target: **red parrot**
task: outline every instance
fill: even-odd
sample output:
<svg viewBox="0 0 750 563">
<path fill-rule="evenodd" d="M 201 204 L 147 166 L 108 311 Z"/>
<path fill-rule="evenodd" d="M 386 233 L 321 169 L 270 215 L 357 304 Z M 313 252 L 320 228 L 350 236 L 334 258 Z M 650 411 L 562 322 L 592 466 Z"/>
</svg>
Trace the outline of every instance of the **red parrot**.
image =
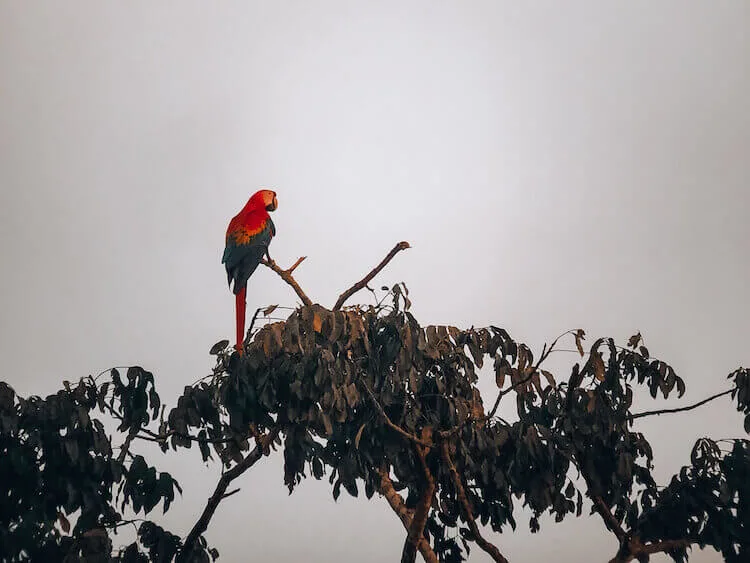
<svg viewBox="0 0 750 563">
<path fill-rule="evenodd" d="M 247 281 L 259 264 L 264 254 L 268 257 L 268 247 L 272 238 L 275 234 L 275 227 L 268 212 L 276 210 L 278 206 L 276 194 L 273 190 L 261 190 L 252 195 L 245 206 L 230 222 L 226 234 L 226 244 L 222 261 L 225 265 L 229 286 L 233 285 L 233 292 L 236 297 L 236 349 L 241 355 L 245 332 L 246 294 Z"/>
</svg>

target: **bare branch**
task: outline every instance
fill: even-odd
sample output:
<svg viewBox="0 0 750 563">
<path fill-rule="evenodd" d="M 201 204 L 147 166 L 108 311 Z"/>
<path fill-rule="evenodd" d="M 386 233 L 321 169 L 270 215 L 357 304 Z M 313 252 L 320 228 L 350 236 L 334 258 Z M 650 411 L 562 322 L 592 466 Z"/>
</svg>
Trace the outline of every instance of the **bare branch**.
<svg viewBox="0 0 750 563">
<path fill-rule="evenodd" d="M 731 393 L 733 389 L 729 389 L 711 396 L 692 405 L 683 407 L 650 411 L 629 415 L 629 419 L 632 420 L 648 416 L 688 411 L 699 407 L 715 399 Z"/>
<path fill-rule="evenodd" d="M 189 562 L 191 553 L 200 535 L 205 532 L 221 500 L 235 492 L 226 493 L 229 484 L 246 471 L 262 458 L 269 444 L 275 439 L 279 432 L 279 427 L 271 429 L 263 440 L 259 442 L 253 450 L 243 458 L 244 459 L 227 471 L 221 476 L 213 494 L 210 498 L 200 517 L 187 536 L 177 558 L 177 563 Z"/>
<path fill-rule="evenodd" d="M 441 455 L 448 468 L 454 484 L 458 498 L 462 505 L 467 518 L 467 522 L 477 544 L 497 563 L 508 563 L 507 559 L 502 555 L 497 547 L 482 536 L 474 518 L 461 478 L 456 467 L 451 458 L 447 441 L 441 442 Z"/>
<path fill-rule="evenodd" d="M 380 263 L 361 280 L 340 295 L 332 309 L 334 311 L 339 310 L 343 305 L 353 294 L 366 287 L 369 282 L 389 263 L 398 252 L 410 248 L 409 242 L 403 241 L 397 244 Z"/>
<path fill-rule="evenodd" d="M 379 492 L 385 497 L 392 509 L 397 515 L 402 522 L 405 529 L 409 532 L 414 516 L 414 511 L 407 508 L 402 498 L 395 489 L 386 468 L 382 468 L 378 471 L 380 478 L 380 483 Z M 422 556 L 426 563 L 438 563 L 438 559 L 424 535 L 423 534 L 419 541 L 418 548 Z"/>
<path fill-rule="evenodd" d="M 290 267 L 286 270 L 289 274 L 292 274 L 297 267 L 306 259 L 306 256 L 302 256 Z"/>
<path fill-rule="evenodd" d="M 275 261 L 269 258 L 265 258 L 261 260 L 261 263 L 275 272 L 288 284 L 293 288 L 295 292 L 302 301 L 304 305 L 308 306 L 312 305 L 312 301 L 306 295 L 292 275 L 292 273 L 306 257 L 302 256 L 291 267 L 285 270 L 278 266 Z"/>
</svg>

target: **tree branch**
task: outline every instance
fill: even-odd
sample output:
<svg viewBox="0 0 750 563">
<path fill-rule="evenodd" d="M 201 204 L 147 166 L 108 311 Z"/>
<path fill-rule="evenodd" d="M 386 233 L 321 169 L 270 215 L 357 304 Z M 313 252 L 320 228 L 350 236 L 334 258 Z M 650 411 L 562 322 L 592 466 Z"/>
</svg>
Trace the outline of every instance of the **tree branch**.
<svg viewBox="0 0 750 563">
<path fill-rule="evenodd" d="M 288 284 L 292 287 L 305 306 L 309 306 L 312 305 L 312 301 L 306 295 L 292 275 L 292 273 L 306 257 L 304 256 L 298 259 L 291 267 L 285 270 L 278 266 L 275 261 L 269 258 L 265 258 L 261 260 L 261 263 L 275 272 Z"/>
<path fill-rule="evenodd" d="M 608 563 L 628 563 L 634 559 L 662 552 L 667 552 L 679 549 L 684 549 L 689 547 L 695 542 L 688 539 L 678 539 L 664 540 L 650 543 L 643 545 L 637 538 L 633 538 L 625 545 L 620 548 L 615 556 Z"/>
<path fill-rule="evenodd" d="M 360 290 L 366 287 L 369 282 L 389 263 L 398 252 L 410 248 L 409 242 L 403 241 L 397 244 L 380 263 L 361 280 L 340 295 L 332 309 L 334 312 L 340 309 L 349 297 Z"/>
<path fill-rule="evenodd" d="M 220 502 L 235 492 L 227 494 L 226 491 L 230 483 L 246 471 L 262 458 L 267 447 L 276 437 L 280 429 L 276 427 L 269 431 L 261 442 L 237 464 L 222 475 L 202 514 L 189 533 L 186 538 L 176 560 L 177 563 L 184 563 L 190 560 L 191 553 L 200 535 L 205 532 Z"/>
<path fill-rule="evenodd" d="M 380 493 L 384 496 L 394 512 L 397 514 L 407 532 L 410 530 L 414 515 L 414 511 L 407 508 L 402 498 L 395 489 L 386 469 L 382 468 L 378 471 L 380 478 Z M 422 556 L 426 563 L 438 563 L 438 558 L 426 539 L 423 534 L 419 541 L 418 548 Z"/>
<path fill-rule="evenodd" d="M 608 505 L 604 501 L 602 497 L 598 495 L 593 495 L 592 498 L 593 503 L 596 510 L 600 515 L 604 521 L 606 526 L 614 533 L 622 545 L 627 541 L 627 534 L 613 515 Z M 590 491 L 592 486 L 588 485 Z"/>
<path fill-rule="evenodd" d="M 416 558 L 416 552 L 419 544 L 424 538 L 424 528 L 428 517 L 436 487 L 435 481 L 426 463 L 426 454 L 429 448 L 424 448 L 419 445 L 414 445 L 425 474 L 426 485 L 423 491 L 414 513 L 412 521 L 409 527 L 407 536 L 402 553 L 401 563 L 414 563 Z"/>
<path fill-rule="evenodd" d="M 422 447 L 430 448 L 432 444 L 417 437 L 407 432 L 397 425 L 392 422 L 380 404 L 372 391 L 364 380 L 359 380 L 364 387 L 369 397 L 388 427 L 392 429 L 414 444 L 424 446 Z"/>
<path fill-rule="evenodd" d="M 456 490 L 457 496 L 463 507 L 467 518 L 467 522 L 477 544 L 497 563 L 508 563 L 507 559 L 502 555 L 497 547 L 482 536 L 474 518 L 461 478 L 456 467 L 451 458 L 447 441 L 441 442 L 441 455 L 448 468 Z"/>
<path fill-rule="evenodd" d="M 699 407 L 715 399 L 731 393 L 734 389 L 729 389 L 711 396 L 692 405 L 676 408 L 666 409 L 662 409 L 633 414 L 628 417 L 631 420 L 648 416 L 688 411 Z"/>
<path fill-rule="evenodd" d="M 676 539 L 672 540 L 667 540 L 655 542 L 643 545 L 641 553 L 652 554 L 660 552 L 666 552 L 678 549 L 690 547 L 694 542 L 687 539 Z"/>
<path fill-rule="evenodd" d="M 490 419 L 494 416 L 499 406 L 499 403 L 502 398 L 511 391 L 529 382 L 538 371 L 540 366 L 552 352 L 559 339 L 568 334 L 575 333 L 571 330 L 564 333 L 555 338 L 551 345 L 547 348 L 545 343 L 541 354 L 536 364 L 532 368 L 528 376 L 512 385 L 508 389 L 499 391 L 498 396 L 487 418 Z"/>
<path fill-rule="evenodd" d="M 129 452 L 129 449 L 133 439 L 138 435 L 138 429 L 132 426 L 126 437 L 124 442 L 121 447 L 120 452 L 118 456 L 117 461 L 122 464 Z"/>
</svg>

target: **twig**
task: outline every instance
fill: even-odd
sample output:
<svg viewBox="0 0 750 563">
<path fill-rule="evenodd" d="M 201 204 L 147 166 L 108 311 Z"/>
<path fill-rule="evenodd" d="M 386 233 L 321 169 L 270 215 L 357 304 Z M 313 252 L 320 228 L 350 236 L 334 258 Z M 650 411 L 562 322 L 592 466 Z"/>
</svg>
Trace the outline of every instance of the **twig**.
<svg viewBox="0 0 750 563">
<path fill-rule="evenodd" d="M 527 377 L 515 383 L 505 390 L 500 390 L 493 406 L 487 418 L 490 419 L 494 416 L 499 406 L 499 403 L 502 398 L 511 391 L 529 382 L 538 371 L 541 364 L 553 351 L 555 346 L 560 339 L 568 334 L 574 333 L 574 331 L 570 330 L 561 334 L 555 338 L 551 345 L 547 348 L 545 343 L 541 354 L 537 363 L 533 367 Z"/>
<path fill-rule="evenodd" d="M 332 309 L 334 312 L 340 309 L 349 297 L 363 288 L 389 263 L 398 252 L 410 248 L 409 242 L 403 241 L 397 244 L 380 263 L 361 280 L 340 295 Z"/>
<path fill-rule="evenodd" d="M 248 329 L 247 330 L 248 333 L 252 331 L 253 328 L 259 314 L 263 309 L 264 308 L 257 308 L 251 320 L 251 322 Z"/>
<path fill-rule="evenodd" d="M 507 559 L 502 555 L 497 547 L 482 536 L 477 525 L 474 517 L 460 476 L 456 467 L 451 458 L 447 441 L 441 442 L 441 455 L 448 468 L 454 484 L 458 498 L 462 505 L 466 514 L 468 524 L 477 544 L 497 563 L 508 563 Z"/>
<path fill-rule="evenodd" d="M 662 409 L 629 415 L 629 419 L 632 420 L 652 415 L 657 415 L 687 411 L 697 408 L 715 399 L 733 392 L 732 388 L 724 391 L 711 396 L 694 404 L 685 407 L 666 409 Z"/>
<path fill-rule="evenodd" d="M 394 512 L 397 514 L 407 532 L 410 528 L 414 515 L 414 511 L 407 508 L 402 498 L 395 489 L 386 469 L 382 467 L 378 472 L 380 479 L 380 483 L 379 492 L 384 496 Z M 419 541 L 418 548 L 422 556 L 426 563 L 438 563 L 438 558 L 426 539 L 423 534 Z"/>
<path fill-rule="evenodd" d="M 292 273 L 306 257 L 304 256 L 298 259 L 291 267 L 285 270 L 278 266 L 274 260 L 267 258 L 262 259 L 260 262 L 278 274 L 285 282 L 291 286 L 302 301 L 304 305 L 308 306 L 312 305 L 312 301 L 307 296 L 296 281 L 292 275 Z"/>
<path fill-rule="evenodd" d="M 199 537 L 207 528 L 221 500 L 235 492 L 226 493 L 228 485 L 262 458 L 267 445 L 275 439 L 279 432 L 279 428 L 277 427 L 269 431 L 263 440 L 257 444 L 255 448 L 236 465 L 222 474 L 213 494 L 210 498 L 200 517 L 187 536 L 176 559 L 177 563 L 183 563 L 190 560 L 191 553 Z"/>
<path fill-rule="evenodd" d="M 163 434 L 157 433 L 145 427 L 142 426 L 137 428 L 132 427 L 122 447 L 127 450 L 133 438 L 158 443 L 163 443 L 172 436 L 177 436 L 181 438 L 196 442 L 215 445 L 229 443 L 235 441 L 236 437 L 220 438 L 212 438 L 202 439 L 192 435 L 170 430 Z M 124 421 L 123 417 L 109 405 L 105 403 L 105 407 L 113 417 L 120 421 Z"/>
<path fill-rule="evenodd" d="M 286 270 L 289 274 L 292 274 L 297 267 L 306 259 L 306 256 L 301 256 L 303 257 L 298 258 L 296 262 L 290 267 Z"/>
<path fill-rule="evenodd" d="M 397 432 L 411 442 L 418 445 L 429 448 L 432 447 L 432 444 L 420 439 L 404 430 L 399 426 L 393 423 L 385 412 L 372 391 L 364 380 L 359 380 L 364 387 L 369 397 L 388 427 Z"/>
<path fill-rule="evenodd" d="M 128 455 L 130 446 L 134 438 L 137 437 L 138 429 L 132 426 L 122 445 L 117 460 L 121 465 L 124 461 L 126 456 Z"/>
</svg>

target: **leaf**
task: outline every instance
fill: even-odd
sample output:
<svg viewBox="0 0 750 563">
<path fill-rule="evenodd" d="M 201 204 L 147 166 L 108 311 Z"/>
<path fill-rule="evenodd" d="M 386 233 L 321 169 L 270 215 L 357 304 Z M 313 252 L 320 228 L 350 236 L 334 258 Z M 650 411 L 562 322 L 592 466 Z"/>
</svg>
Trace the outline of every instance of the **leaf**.
<svg viewBox="0 0 750 563">
<path fill-rule="evenodd" d="M 66 534 L 69 533 L 70 529 L 70 523 L 63 513 L 59 511 L 58 512 L 58 521 L 62 529 Z"/>
<path fill-rule="evenodd" d="M 274 311 L 278 308 L 278 304 L 274 304 L 268 306 L 262 311 L 264 316 L 268 316 Z"/>
<path fill-rule="evenodd" d="M 327 413 L 321 411 L 321 415 L 327 436 L 330 437 L 332 436 L 333 432 L 332 424 L 330 418 Z"/>
<path fill-rule="evenodd" d="M 588 413 L 592 413 L 594 411 L 596 403 L 596 396 L 593 392 L 589 391 L 589 398 L 586 409 Z"/>
<path fill-rule="evenodd" d="M 359 449 L 359 445 L 362 435 L 364 429 L 367 423 L 363 423 L 360 427 L 355 437 L 354 445 L 355 443 L 355 448 Z"/>
<path fill-rule="evenodd" d="M 210 355 L 218 355 L 226 349 L 229 344 L 229 340 L 224 339 L 218 342 L 212 346 L 209 352 Z"/>
<path fill-rule="evenodd" d="M 681 398 L 684 394 L 686 389 L 684 381 L 679 377 L 677 377 L 676 380 L 676 384 L 678 392 L 678 397 Z"/>
<path fill-rule="evenodd" d="M 564 492 L 565 497 L 570 498 L 572 498 L 575 492 L 575 488 L 572 481 L 569 481 L 569 482 Z"/>
<path fill-rule="evenodd" d="M 575 343 L 578 350 L 582 358 L 584 355 L 584 351 L 582 345 L 582 341 L 585 337 L 585 331 L 582 329 L 577 329 L 575 333 Z"/>
<path fill-rule="evenodd" d="M 507 361 L 502 357 L 498 356 L 495 362 L 495 366 L 496 384 L 499 389 L 502 389 L 505 379 L 510 367 Z"/>
<path fill-rule="evenodd" d="M 318 333 L 322 333 L 322 329 L 323 321 L 321 315 L 316 311 L 313 315 L 312 324 L 314 332 Z"/>
<path fill-rule="evenodd" d="M 541 370 L 542 375 L 544 375 L 548 382 L 550 386 L 555 387 L 556 383 L 553 374 L 546 370 Z"/>
<path fill-rule="evenodd" d="M 629 347 L 634 349 L 638 346 L 642 339 L 640 332 L 639 332 L 634 335 L 631 336 L 628 341 L 628 345 Z"/>
<path fill-rule="evenodd" d="M 593 369 L 595 378 L 599 381 L 604 381 L 605 377 L 605 366 L 600 352 L 596 351 L 591 355 L 592 369 Z"/>
</svg>

